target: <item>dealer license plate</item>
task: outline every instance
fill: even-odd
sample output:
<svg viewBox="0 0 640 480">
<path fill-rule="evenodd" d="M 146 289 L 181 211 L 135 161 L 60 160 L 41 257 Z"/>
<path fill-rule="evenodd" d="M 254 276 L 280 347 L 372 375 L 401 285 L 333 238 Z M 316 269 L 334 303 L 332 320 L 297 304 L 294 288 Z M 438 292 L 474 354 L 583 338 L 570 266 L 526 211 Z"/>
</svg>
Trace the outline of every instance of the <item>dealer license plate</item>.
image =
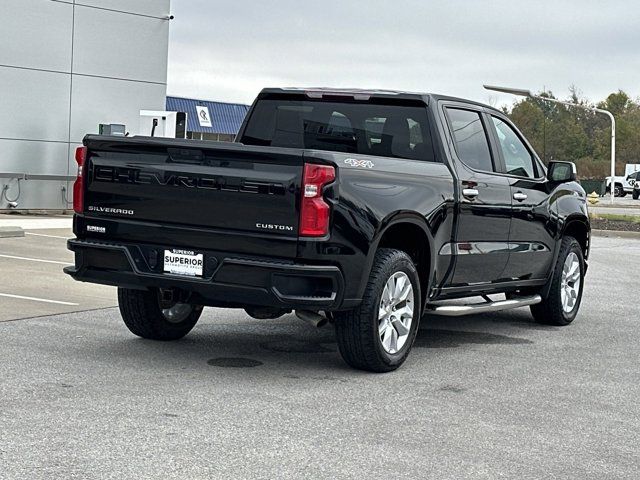
<svg viewBox="0 0 640 480">
<path fill-rule="evenodd" d="M 204 263 L 203 254 L 187 250 L 173 249 L 164 251 L 164 272 L 180 275 L 191 276 L 203 276 L 203 265 Z"/>
</svg>

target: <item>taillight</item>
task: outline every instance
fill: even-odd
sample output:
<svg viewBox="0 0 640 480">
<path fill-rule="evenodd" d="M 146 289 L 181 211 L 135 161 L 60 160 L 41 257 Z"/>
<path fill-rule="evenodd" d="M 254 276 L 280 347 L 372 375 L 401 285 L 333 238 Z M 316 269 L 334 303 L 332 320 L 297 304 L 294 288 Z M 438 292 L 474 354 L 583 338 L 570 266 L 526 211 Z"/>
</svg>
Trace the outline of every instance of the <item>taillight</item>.
<svg viewBox="0 0 640 480">
<path fill-rule="evenodd" d="M 326 235 L 329 229 L 330 206 L 325 201 L 323 197 L 323 187 L 335 179 L 335 168 L 331 166 L 312 164 L 305 164 L 304 167 L 302 189 L 301 212 L 299 230 L 299 235 L 306 236 L 320 237 Z"/>
<path fill-rule="evenodd" d="M 84 179 L 83 170 L 85 163 L 87 152 L 87 147 L 78 147 L 75 152 L 75 159 L 78 165 L 77 176 L 73 188 L 73 208 L 76 213 L 83 213 L 84 209 Z"/>
</svg>

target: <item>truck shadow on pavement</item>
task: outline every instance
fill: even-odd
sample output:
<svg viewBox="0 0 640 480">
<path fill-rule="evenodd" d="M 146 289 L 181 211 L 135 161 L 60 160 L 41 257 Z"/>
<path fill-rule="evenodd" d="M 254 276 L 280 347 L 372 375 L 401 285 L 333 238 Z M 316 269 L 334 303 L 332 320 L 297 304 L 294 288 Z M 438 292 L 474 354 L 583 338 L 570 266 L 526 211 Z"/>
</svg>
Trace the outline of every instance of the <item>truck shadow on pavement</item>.
<svg viewBox="0 0 640 480">
<path fill-rule="evenodd" d="M 534 342 L 527 339 L 483 332 L 436 329 L 423 329 L 420 332 L 414 344 L 414 348 L 449 348 L 458 347 L 465 344 L 478 344 L 482 345 L 493 344 L 531 344 Z"/>
<path fill-rule="evenodd" d="M 458 317 L 450 317 L 426 316 L 422 318 L 419 332 L 413 347 L 422 348 L 453 348 L 469 344 L 533 344 L 532 340 L 520 336 L 531 330 L 541 330 L 545 331 L 556 330 L 558 328 L 537 324 L 527 310 L 520 311 L 508 311 Z"/>
<path fill-rule="evenodd" d="M 176 368 L 192 370 L 198 365 L 203 368 L 218 367 L 232 369 L 240 369 L 269 366 L 288 372 L 312 368 L 351 371 L 341 360 L 336 343 L 334 330 L 330 326 L 317 330 L 302 323 L 290 315 L 277 321 L 254 321 L 247 318 L 237 322 L 221 322 L 210 316 L 181 341 L 167 343 L 141 340 L 124 333 L 112 344 L 104 346 L 101 350 L 103 354 L 110 350 L 119 357 L 134 357 L 139 364 L 156 368 L 160 365 L 170 370 Z M 414 345 L 415 349 L 448 349 L 463 348 L 468 345 L 532 345 L 531 330 L 555 330 L 556 328 L 537 325 L 527 311 L 518 312 L 513 311 L 454 318 L 428 316 L 423 319 Z"/>
</svg>

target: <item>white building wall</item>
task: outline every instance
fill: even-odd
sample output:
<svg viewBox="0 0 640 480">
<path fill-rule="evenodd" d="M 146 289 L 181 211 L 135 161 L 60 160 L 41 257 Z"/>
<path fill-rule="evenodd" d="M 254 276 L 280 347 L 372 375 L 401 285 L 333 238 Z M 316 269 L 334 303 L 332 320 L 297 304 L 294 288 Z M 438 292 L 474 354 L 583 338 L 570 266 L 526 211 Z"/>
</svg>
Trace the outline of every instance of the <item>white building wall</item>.
<svg viewBox="0 0 640 480">
<path fill-rule="evenodd" d="M 140 110 L 164 110 L 165 104 L 170 0 L 2 0 L 3 18 L 0 38 L 0 210 L 8 208 L 7 198 L 13 200 L 20 190 L 19 209 L 68 209 L 62 189 L 70 190 L 71 183 L 62 179 L 44 180 L 29 179 L 19 181 L 6 175 L 15 174 L 66 176 L 75 174 L 74 151 L 86 133 L 98 133 L 99 123 L 124 123 L 131 134 L 137 133 Z"/>
</svg>

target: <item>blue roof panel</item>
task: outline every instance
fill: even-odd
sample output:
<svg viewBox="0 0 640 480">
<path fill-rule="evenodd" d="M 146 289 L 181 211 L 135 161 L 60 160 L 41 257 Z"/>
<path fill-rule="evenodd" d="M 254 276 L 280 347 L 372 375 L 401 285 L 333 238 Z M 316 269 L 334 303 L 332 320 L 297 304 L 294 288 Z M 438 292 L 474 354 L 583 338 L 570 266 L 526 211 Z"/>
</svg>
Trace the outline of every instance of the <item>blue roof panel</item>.
<svg viewBox="0 0 640 480">
<path fill-rule="evenodd" d="M 249 105 L 209 101 L 196 99 L 189 99 L 180 97 L 166 96 L 166 110 L 169 111 L 187 112 L 187 131 L 194 132 L 229 134 L 237 134 L 244 119 L 249 109 Z M 212 120 L 212 127 L 203 127 L 199 124 L 197 115 L 196 106 L 207 106 Z"/>
</svg>

